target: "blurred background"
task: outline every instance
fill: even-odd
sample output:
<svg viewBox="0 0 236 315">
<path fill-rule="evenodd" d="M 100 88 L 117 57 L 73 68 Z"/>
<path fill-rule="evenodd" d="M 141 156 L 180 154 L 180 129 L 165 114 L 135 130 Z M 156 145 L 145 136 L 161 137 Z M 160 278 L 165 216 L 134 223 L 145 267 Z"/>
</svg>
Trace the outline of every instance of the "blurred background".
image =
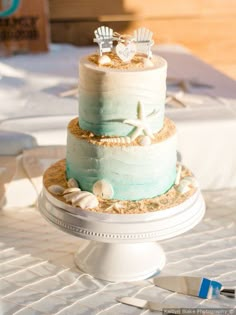
<svg viewBox="0 0 236 315">
<path fill-rule="evenodd" d="M 82 45 L 93 45 L 93 32 L 99 25 L 106 25 L 121 33 L 130 33 L 142 25 L 153 31 L 155 44 L 166 43 L 176 43 L 185 46 L 198 56 L 232 78 L 236 78 L 236 0 L 230 0 L 117 0 L 21 0 L 20 9 L 13 15 L 20 17 L 24 11 L 24 16 L 37 16 L 36 20 L 27 21 L 28 27 L 32 30 L 34 23 L 38 25 L 38 42 L 29 43 L 25 38 L 16 42 L 7 37 L 4 31 L 8 26 L 8 34 L 17 25 L 6 25 L 6 19 L 0 19 L 0 47 L 1 55 L 19 50 L 23 52 L 28 49 L 32 51 L 43 51 L 48 49 L 48 42 L 61 43 L 68 43 L 81 46 Z M 15 0 L 0 0 L 0 10 L 6 10 L 13 4 Z M 15 6 L 20 1 L 16 0 Z M 35 36 L 34 32 L 29 36 Z"/>
</svg>

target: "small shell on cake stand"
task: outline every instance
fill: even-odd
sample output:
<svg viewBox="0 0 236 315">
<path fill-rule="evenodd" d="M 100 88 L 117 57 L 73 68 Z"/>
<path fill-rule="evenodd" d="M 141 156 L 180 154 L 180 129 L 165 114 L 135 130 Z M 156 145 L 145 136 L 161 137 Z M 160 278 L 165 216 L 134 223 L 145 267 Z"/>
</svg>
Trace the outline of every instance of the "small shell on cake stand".
<svg viewBox="0 0 236 315">
<path fill-rule="evenodd" d="M 112 185 L 108 182 L 105 180 L 104 179 L 97 181 L 93 186 L 93 193 L 97 196 L 104 199 L 111 199 L 113 197 L 114 193 L 114 191 Z"/>
<path fill-rule="evenodd" d="M 73 187 L 75 188 L 70 188 L 64 191 L 64 194 L 63 194 L 66 201 L 67 202 L 71 202 L 72 206 L 77 206 L 84 210 L 93 208 L 98 206 L 99 203 L 97 197 L 93 194 L 89 192 L 83 191 L 82 191 L 78 188 Z"/>
<path fill-rule="evenodd" d="M 62 195 L 65 189 L 61 186 L 59 185 L 52 185 L 48 187 L 48 191 L 53 194 L 56 195 Z"/>
<path fill-rule="evenodd" d="M 182 165 L 180 164 L 178 164 L 176 177 L 175 184 L 175 185 L 179 185 L 181 177 L 182 167 Z"/>
<path fill-rule="evenodd" d="M 74 178 L 70 178 L 67 182 L 68 189 L 69 188 L 76 187 L 78 188 L 79 187 L 77 182 Z"/>
<path fill-rule="evenodd" d="M 177 187 L 177 191 L 181 194 L 187 193 L 187 192 L 191 190 L 192 187 L 198 187 L 198 184 L 195 178 L 191 176 L 187 176 L 180 180 L 179 185 Z"/>
<path fill-rule="evenodd" d="M 63 193 L 63 195 L 69 194 L 70 193 L 77 192 L 81 191 L 81 189 L 77 187 L 70 187 L 66 189 L 65 189 Z"/>
</svg>

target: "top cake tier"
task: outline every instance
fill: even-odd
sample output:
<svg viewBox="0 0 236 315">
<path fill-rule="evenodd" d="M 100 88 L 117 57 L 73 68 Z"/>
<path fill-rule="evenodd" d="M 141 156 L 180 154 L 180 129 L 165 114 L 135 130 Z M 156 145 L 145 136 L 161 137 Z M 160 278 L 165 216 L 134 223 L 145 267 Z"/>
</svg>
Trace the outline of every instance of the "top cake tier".
<svg viewBox="0 0 236 315">
<path fill-rule="evenodd" d="M 90 131 L 96 135 L 117 136 L 128 136 L 132 131 L 134 127 L 124 121 L 129 120 L 133 120 L 137 119 L 138 113 L 138 105 L 140 102 L 145 110 L 144 116 L 148 117 L 148 125 L 153 133 L 156 133 L 163 128 L 165 106 L 167 62 L 162 58 L 158 56 L 154 56 L 151 60 L 141 57 L 134 57 L 130 64 L 119 64 L 114 60 L 113 65 L 105 66 L 98 65 L 95 54 L 81 59 L 79 66 L 79 124 L 82 129 Z"/>
</svg>

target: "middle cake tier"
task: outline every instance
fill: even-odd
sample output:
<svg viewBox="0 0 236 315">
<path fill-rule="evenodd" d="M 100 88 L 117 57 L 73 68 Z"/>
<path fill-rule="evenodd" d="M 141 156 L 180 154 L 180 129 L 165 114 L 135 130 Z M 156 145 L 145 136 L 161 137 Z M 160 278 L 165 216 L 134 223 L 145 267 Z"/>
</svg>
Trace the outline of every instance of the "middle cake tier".
<svg viewBox="0 0 236 315">
<path fill-rule="evenodd" d="M 155 197 L 164 193 L 171 188 L 175 181 L 176 175 L 176 129 L 174 123 L 170 120 L 165 118 L 163 127 L 160 132 L 155 134 L 149 145 L 142 145 L 143 136 L 140 136 L 130 144 L 127 137 L 107 137 L 96 136 L 90 132 L 81 129 L 78 124 L 78 119 L 76 118 L 69 123 L 67 141 L 66 172 L 67 179 L 72 178 L 76 179 L 79 185 L 82 190 L 92 192 L 101 197 L 109 199 L 130 200 L 137 200 Z"/>
</svg>

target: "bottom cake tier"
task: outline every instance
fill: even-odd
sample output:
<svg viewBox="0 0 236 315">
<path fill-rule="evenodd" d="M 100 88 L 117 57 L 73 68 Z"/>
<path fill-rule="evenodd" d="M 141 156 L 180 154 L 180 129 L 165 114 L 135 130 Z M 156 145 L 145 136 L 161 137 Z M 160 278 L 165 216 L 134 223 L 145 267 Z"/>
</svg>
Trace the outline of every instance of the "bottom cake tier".
<svg viewBox="0 0 236 315">
<path fill-rule="evenodd" d="M 101 197 L 108 199 L 131 200 L 139 200 L 154 197 L 163 194 L 173 186 L 176 178 L 176 131 L 174 123 L 170 120 L 166 118 L 162 130 L 153 136 L 153 139 L 144 136 L 140 136 L 131 142 L 129 137 L 102 137 L 96 136 L 90 132 L 82 130 L 78 125 L 78 119 L 76 118 L 70 122 L 68 129 L 66 165 L 67 178 L 74 178 L 78 183 L 81 189 L 89 192 L 93 192 Z"/>
<path fill-rule="evenodd" d="M 72 187 L 73 182 L 72 178 L 68 181 L 66 177 L 66 160 L 60 160 L 48 168 L 44 174 L 43 181 L 44 187 L 48 198 L 53 200 L 53 202 L 57 204 L 58 207 L 65 209 L 65 210 L 74 214 L 81 214 L 85 210 L 90 212 L 94 212 L 108 214 L 138 214 L 149 213 L 164 210 L 175 207 L 183 203 L 195 193 L 197 189 L 197 183 L 190 170 L 181 165 L 175 166 L 178 170 L 177 174 L 178 180 L 166 193 L 153 198 L 149 198 L 137 201 L 120 200 L 97 198 L 97 202 L 96 206 L 83 208 L 82 203 L 75 206 L 70 201 L 66 201 L 66 196 L 65 192 L 73 194 L 76 196 L 76 190 L 78 190 L 78 196 L 83 197 L 82 193 L 85 193 L 85 199 L 88 197 L 87 193 L 80 190 Z M 80 201 L 84 201 L 81 198 Z"/>
</svg>

